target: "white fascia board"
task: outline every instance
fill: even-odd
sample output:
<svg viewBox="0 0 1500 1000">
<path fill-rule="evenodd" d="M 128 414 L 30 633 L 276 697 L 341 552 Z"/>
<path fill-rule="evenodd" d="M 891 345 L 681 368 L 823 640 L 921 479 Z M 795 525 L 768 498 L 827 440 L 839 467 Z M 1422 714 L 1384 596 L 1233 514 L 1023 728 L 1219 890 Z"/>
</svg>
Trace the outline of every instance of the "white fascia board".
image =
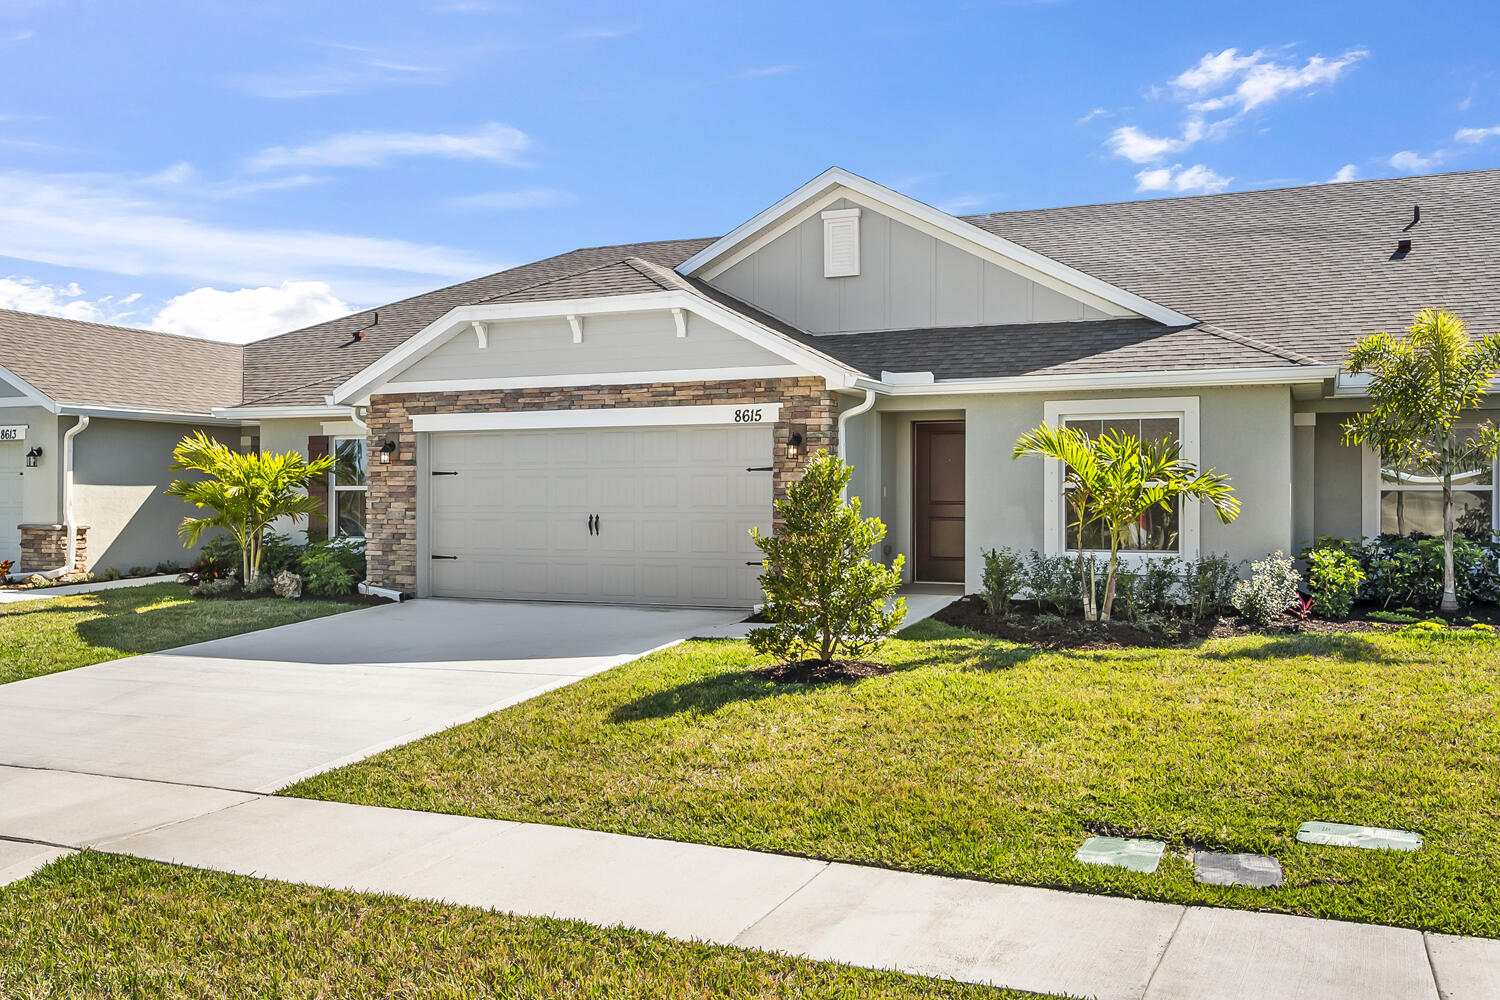
<svg viewBox="0 0 1500 1000">
<path fill-rule="evenodd" d="M 742 426 L 769 425 L 777 422 L 782 404 L 777 403 L 682 405 L 650 407 L 622 407 L 469 413 L 420 414 L 411 417 L 413 432 L 430 433 L 541 429 L 578 429 L 663 426 L 731 425 Z"/>
<path fill-rule="evenodd" d="M 58 413 L 60 404 L 5 367 L 0 366 L 0 377 L 20 391 L 24 399 L 28 401 L 27 405 L 34 405 L 39 406 L 54 414 Z"/>
<path fill-rule="evenodd" d="M 837 188 L 847 189 L 887 209 L 906 214 L 917 221 L 1006 258 L 1015 263 L 1122 308 L 1167 325 L 1194 325 L 1195 319 L 998 236 L 944 212 L 838 167 L 832 167 L 684 262 L 676 270 L 690 276 L 747 241 L 752 241 L 764 230 L 807 203 Z"/>
<path fill-rule="evenodd" d="M 825 378 L 833 388 L 850 385 L 858 373 L 804 348 L 795 341 L 740 316 L 711 301 L 678 289 L 658 292 L 579 299 L 472 305 L 454 308 L 395 349 L 336 388 L 328 399 L 344 405 L 359 401 L 393 374 L 406 366 L 457 330 L 469 327 L 472 322 L 494 322 L 657 311 L 686 310 L 723 327 L 768 350 Z M 497 331 L 491 329 L 493 349 L 501 346 L 493 340 Z"/>
<path fill-rule="evenodd" d="M 261 406 L 251 406 L 216 408 L 212 410 L 213 416 L 225 419 L 255 422 L 268 419 L 331 418 L 346 417 L 352 414 L 354 408 L 347 406 L 308 404 L 301 405 Z"/>
<path fill-rule="evenodd" d="M 767 366 L 751 367 L 608 372 L 573 375 L 545 375 L 471 379 L 396 381 L 384 383 L 383 390 L 392 393 L 406 393 L 543 388 L 563 388 L 605 385 L 625 385 L 676 382 L 790 378 L 809 374 L 801 365 Z"/>
<path fill-rule="evenodd" d="M 60 415 L 88 416 L 92 418 L 129 420 L 200 425 L 238 425 L 241 420 L 196 412 L 112 406 L 62 404 L 56 412 Z"/>
<path fill-rule="evenodd" d="M 934 395 L 1047 392 L 1061 390 L 1093 390 L 1203 386 L 1266 385 L 1317 383 L 1332 376 L 1337 370 L 1336 366 L 1288 366 L 1284 367 L 1131 372 L 1069 375 L 1042 375 L 987 379 L 949 379 L 926 385 L 901 385 L 860 381 L 859 387 L 870 387 L 889 395 Z"/>
</svg>

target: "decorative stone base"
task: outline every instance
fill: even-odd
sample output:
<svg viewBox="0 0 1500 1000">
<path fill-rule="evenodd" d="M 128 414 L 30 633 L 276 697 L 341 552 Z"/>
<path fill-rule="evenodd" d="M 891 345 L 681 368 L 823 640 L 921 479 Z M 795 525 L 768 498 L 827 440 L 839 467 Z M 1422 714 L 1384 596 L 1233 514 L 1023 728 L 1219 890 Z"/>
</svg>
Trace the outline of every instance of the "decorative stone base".
<svg viewBox="0 0 1500 1000">
<path fill-rule="evenodd" d="M 838 402 L 821 377 L 796 378 L 468 391 L 380 395 L 373 397 L 366 420 L 369 430 L 369 454 L 374 455 L 385 440 L 398 445 L 390 464 L 370 464 L 367 500 L 367 575 L 371 583 L 412 594 L 416 586 L 416 440 L 411 417 L 424 414 L 595 409 L 650 406 L 781 403 L 779 421 L 773 426 L 772 473 L 774 498 L 783 498 L 787 486 L 800 477 L 807 456 L 820 449 L 836 449 Z M 795 428 L 805 437 L 798 458 L 791 457 L 788 438 Z"/>
<path fill-rule="evenodd" d="M 59 524 L 20 524 L 21 540 L 20 564 L 16 569 L 31 572 L 51 570 L 63 565 L 67 557 L 67 530 L 65 525 Z M 77 536 L 76 555 L 73 570 L 81 572 L 86 569 L 87 561 L 86 538 L 88 529 L 86 525 L 77 525 L 76 530 Z"/>
</svg>

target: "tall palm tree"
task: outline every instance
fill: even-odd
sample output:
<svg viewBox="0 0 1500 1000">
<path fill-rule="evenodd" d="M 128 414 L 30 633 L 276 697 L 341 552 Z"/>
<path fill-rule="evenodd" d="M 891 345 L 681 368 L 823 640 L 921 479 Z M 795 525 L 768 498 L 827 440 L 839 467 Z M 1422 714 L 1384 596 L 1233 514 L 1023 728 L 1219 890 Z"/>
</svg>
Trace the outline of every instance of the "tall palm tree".
<svg viewBox="0 0 1500 1000">
<path fill-rule="evenodd" d="M 1111 429 L 1096 439 L 1075 428 L 1056 428 L 1045 423 L 1018 438 L 1012 458 L 1035 455 L 1064 462 L 1068 501 L 1078 529 L 1078 565 L 1086 618 L 1110 621 L 1119 568 L 1119 551 L 1132 528 L 1155 507 L 1171 511 L 1180 499 L 1211 504 L 1222 523 L 1232 523 L 1241 509 L 1227 478 L 1210 469 L 1202 473 L 1181 455 L 1179 443 L 1168 440 L 1144 442 L 1127 433 Z M 1094 607 L 1092 581 L 1084 579 L 1085 526 L 1102 520 L 1109 534 L 1109 553 L 1105 589 L 1098 607 Z"/>
<path fill-rule="evenodd" d="M 1473 432 L 1460 435 L 1455 426 L 1463 412 L 1479 405 L 1500 368 L 1500 333 L 1471 339 L 1461 318 L 1442 310 L 1425 309 L 1418 312 L 1404 337 L 1382 331 L 1365 337 L 1350 350 L 1346 368 L 1351 374 L 1370 374 L 1371 409 L 1358 414 L 1344 425 L 1344 443 L 1370 445 L 1381 453 L 1383 463 L 1398 469 L 1417 469 L 1443 481 L 1444 588 L 1440 608 L 1448 613 L 1458 609 L 1453 555 L 1455 528 L 1452 477 L 1482 458 L 1494 462 L 1498 442 L 1494 424 L 1482 421 Z"/>
<path fill-rule="evenodd" d="M 195 545 L 207 530 L 218 528 L 229 532 L 241 548 L 242 580 L 247 583 L 259 575 L 263 534 L 271 524 L 282 517 L 296 519 L 322 512 L 322 501 L 305 493 L 309 481 L 328 472 L 335 460 L 328 456 L 309 462 L 296 452 L 281 454 L 242 454 L 198 431 L 182 439 L 173 451 L 173 471 L 196 471 L 206 478 L 175 481 L 164 493 L 213 513 L 204 517 L 185 517 L 178 530 L 186 548 Z"/>
</svg>

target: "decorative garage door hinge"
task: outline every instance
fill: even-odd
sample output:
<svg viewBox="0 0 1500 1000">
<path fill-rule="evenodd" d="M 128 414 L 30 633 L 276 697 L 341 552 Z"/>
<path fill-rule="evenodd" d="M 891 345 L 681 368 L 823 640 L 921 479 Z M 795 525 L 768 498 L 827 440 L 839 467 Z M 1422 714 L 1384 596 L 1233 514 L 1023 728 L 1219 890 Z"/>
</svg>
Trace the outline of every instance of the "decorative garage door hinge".
<svg viewBox="0 0 1500 1000">
<path fill-rule="evenodd" d="M 454 471 L 432 471 L 431 476 L 458 476 L 460 472 Z"/>
<path fill-rule="evenodd" d="M 433 560 L 449 560 L 456 561 L 459 557 L 452 555 L 432 555 L 429 557 Z"/>
</svg>

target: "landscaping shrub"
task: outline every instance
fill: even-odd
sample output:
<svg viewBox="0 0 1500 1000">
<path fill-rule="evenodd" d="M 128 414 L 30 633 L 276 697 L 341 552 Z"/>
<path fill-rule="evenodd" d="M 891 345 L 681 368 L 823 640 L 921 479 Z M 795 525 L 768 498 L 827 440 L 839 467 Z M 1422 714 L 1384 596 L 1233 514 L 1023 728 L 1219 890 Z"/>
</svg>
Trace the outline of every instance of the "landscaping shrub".
<svg viewBox="0 0 1500 1000">
<path fill-rule="evenodd" d="M 1181 579 L 1181 561 L 1174 558 L 1148 560 L 1143 571 L 1137 574 L 1135 600 L 1141 611 L 1159 614 L 1166 613 L 1173 605 L 1174 592 Z"/>
<path fill-rule="evenodd" d="M 1348 614 L 1358 594 L 1365 575 L 1356 557 L 1340 547 L 1314 548 L 1307 556 L 1309 568 L 1309 586 L 1311 593 L 1311 610 L 1320 616 L 1327 618 L 1342 618 Z"/>
<path fill-rule="evenodd" d="M 1050 607 L 1063 616 L 1078 613 L 1082 608 L 1081 588 L 1075 558 L 1066 556 L 1049 556 L 1034 550 L 1028 556 L 1024 573 L 1025 588 L 1041 607 Z"/>
<path fill-rule="evenodd" d="M 1357 544 L 1356 551 L 1365 579 L 1359 595 L 1362 600 L 1385 607 L 1406 605 L 1425 608 L 1436 607 L 1441 601 L 1443 585 L 1443 539 L 1435 537 L 1383 535 Z M 1457 598 L 1463 604 L 1500 604 L 1500 547 L 1493 542 L 1477 542 L 1457 536 L 1454 540 L 1454 567 Z"/>
<path fill-rule="evenodd" d="M 307 550 L 307 546 L 294 540 L 288 535 L 276 533 L 268 533 L 263 536 L 261 543 L 261 554 L 260 569 L 261 573 L 272 579 L 282 571 L 295 568 L 298 562 Z"/>
<path fill-rule="evenodd" d="M 854 659 L 878 646 L 899 628 L 906 611 L 904 599 L 892 599 L 900 585 L 904 558 L 898 554 L 891 567 L 872 561 L 867 554 L 885 537 L 885 525 L 877 518 L 862 518 L 859 498 L 842 496 L 852 474 L 852 466 L 821 450 L 809 460 L 801 478 L 787 488 L 785 498 L 774 503 L 781 527 L 769 537 L 752 528 L 752 537 L 765 556 L 761 584 L 765 593 L 763 612 L 772 624 L 750 631 L 748 638 L 753 649 L 787 663 L 805 659 L 830 664 L 841 654 Z"/>
<path fill-rule="evenodd" d="M 1278 550 L 1263 560 L 1252 563 L 1250 578 L 1236 583 L 1231 594 L 1231 604 L 1242 617 L 1255 625 L 1264 626 L 1289 609 L 1297 598 L 1300 578 L 1291 559 Z"/>
<path fill-rule="evenodd" d="M 1181 581 L 1189 612 L 1195 620 L 1219 614 L 1231 606 L 1232 591 L 1239 581 L 1239 564 L 1229 560 L 1226 554 L 1210 554 L 1197 560 L 1182 563 Z"/>
<path fill-rule="evenodd" d="M 993 548 L 983 553 L 984 569 L 982 578 L 984 603 L 988 614 L 1002 616 L 1010 614 L 1012 600 L 1023 586 L 1025 563 L 1020 555 L 1007 547 L 998 549 Z"/>
<path fill-rule="evenodd" d="M 365 539 L 344 537 L 318 542 L 303 549 L 301 558 L 296 566 L 290 567 L 295 571 L 300 567 L 305 575 L 308 556 L 315 554 L 325 554 L 337 562 L 357 582 L 366 579 Z"/>
<path fill-rule="evenodd" d="M 320 597 L 343 596 L 352 592 L 357 581 L 345 564 L 340 554 L 331 547 L 316 547 L 304 555 L 300 562 L 304 589 L 309 593 Z"/>
</svg>

